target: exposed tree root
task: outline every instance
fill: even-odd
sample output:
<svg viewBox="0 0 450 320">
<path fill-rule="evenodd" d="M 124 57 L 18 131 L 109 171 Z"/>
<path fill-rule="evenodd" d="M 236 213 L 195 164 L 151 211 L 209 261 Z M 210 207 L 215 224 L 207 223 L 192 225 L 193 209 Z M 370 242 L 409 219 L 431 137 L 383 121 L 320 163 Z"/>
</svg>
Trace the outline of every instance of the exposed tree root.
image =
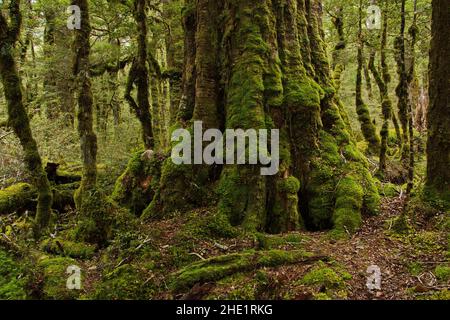
<svg viewBox="0 0 450 320">
<path fill-rule="evenodd" d="M 272 250 L 268 251 L 248 251 L 241 253 L 220 256 L 196 262 L 180 270 L 172 275 L 172 279 L 170 285 L 171 289 L 175 291 L 182 291 L 190 288 L 197 283 L 204 283 L 219 280 L 236 273 L 250 271 L 259 268 L 301 263 L 312 263 L 321 260 L 325 261 L 329 259 L 325 256 L 319 256 L 303 251 L 295 251 Z"/>
</svg>

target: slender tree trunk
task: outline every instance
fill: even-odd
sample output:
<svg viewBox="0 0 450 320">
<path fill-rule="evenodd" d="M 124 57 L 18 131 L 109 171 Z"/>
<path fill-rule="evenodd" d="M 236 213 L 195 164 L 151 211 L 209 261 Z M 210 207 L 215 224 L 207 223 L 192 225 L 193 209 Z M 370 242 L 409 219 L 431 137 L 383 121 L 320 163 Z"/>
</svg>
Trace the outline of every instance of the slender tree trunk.
<svg viewBox="0 0 450 320">
<path fill-rule="evenodd" d="M 93 98 L 89 74 L 90 68 L 90 35 L 91 29 L 89 15 L 89 9 L 87 0 L 75 0 L 71 3 L 78 6 L 81 10 L 81 29 L 76 31 L 73 46 L 74 54 L 73 73 L 76 80 L 78 100 L 78 128 L 81 144 L 81 152 L 83 164 L 83 173 L 81 186 L 77 196 L 76 202 L 78 207 L 81 205 L 83 196 L 86 192 L 95 188 L 97 177 L 97 138 L 93 128 Z"/>
<path fill-rule="evenodd" d="M 389 67 L 387 63 L 386 51 L 388 26 L 388 18 L 385 13 L 384 17 L 382 30 L 380 51 L 381 63 L 381 75 L 380 73 L 375 65 L 375 60 L 376 52 L 372 51 L 369 64 L 369 67 L 374 77 L 379 89 L 381 97 L 383 120 L 383 124 L 380 135 L 381 137 L 380 159 L 379 166 L 379 173 L 382 177 L 386 169 L 389 129 L 389 122 L 391 121 L 393 113 L 392 103 L 389 94 L 389 88 L 388 88 L 390 81 Z"/>
<path fill-rule="evenodd" d="M 408 121 L 408 74 L 406 64 L 405 32 L 406 28 L 406 0 L 401 0 L 401 20 L 400 33 L 395 42 L 395 47 L 396 53 L 395 55 L 398 69 L 397 70 L 399 78 L 399 82 L 396 91 L 398 99 L 398 111 L 402 132 L 402 160 L 407 162 L 409 155 Z"/>
<path fill-rule="evenodd" d="M 450 158 L 450 32 L 450 2 L 446 0 L 432 0 L 432 7 L 433 12 L 432 21 L 432 36 L 430 58 L 430 105 L 428 113 L 428 139 L 427 156 L 428 160 L 427 171 L 427 188 L 430 195 L 436 195 L 450 203 L 450 172 L 449 168 Z"/>
<path fill-rule="evenodd" d="M 154 149 L 154 141 L 151 116 L 150 112 L 149 93 L 149 74 L 147 64 L 148 47 L 147 43 L 146 0 L 134 0 L 133 4 L 134 8 L 134 13 L 138 34 L 137 38 L 138 48 L 137 56 L 130 71 L 125 96 L 131 107 L 135 112 L 141 124 L 144 146 L 148 149 Z M 136 84 L 137 90 L 137 102 L 132 98 L 131 93 L 134 84 Z"/>
<path fill-rule="evenodd" d="M 414 0 L 414 9 L 413 22 L 411 26 L 408 31 L 411 39 L 411 51 L 410 66 L 408 72 L 408 125 L 409 147 L 409 157 L 408 174 L 408 178 L 407 195 L 410 195 L 414 186 L 414 169 L 415 163 L 414 132 L 414 118 L 413 114 L 415 109 L 413 95 L 413 85 L 416 78 L 415 71 L 415 67 L 416 59 L 415 52 L 418 32 L 419 32 L 417 24 L 417 0 Z"/>
<path fill-rule="evenodd" d="M 376 131 L 376 128 L 372 121 L 370 113 L 368 107 L 365 103 L 362 96 L 362 75 L 364 67 L 364 59 L 363 50 L 364 46 L 362 28 L 362 0 L 360 0 L 359 15 L 358 47 L 357 58 L 358 68 L 357 66 L 356 85 L 356 109 L 358 116 L 359 121 L 361 125 L 361 129 L 365 139 L 369 145 L 369 152 L 374 153 L 378 153 L 380 149 L 380 140 Z"/>
<path fill-rule="evenodd" d="M 38 202 L 35 227 L 35 234 L 38 238 L 42 231 L 48 226 L 51 214 L 52 200 L 52 194 L 49 181 L 43 168 L 41 158 L 30 128 L 29 119 L 23 104 L 23 97 L 21 88 L 19 75 L 16 62 L 13 56 L 14 49 L 19 37 L 21 25 L 20 0 L 12 0 L 10 7 L 10 21 L 9 26 L 2 12 L 0 15 L 0 73 L 7 103 L 8 113 L 8 122 L 19 139 L 24 151 L 25 162 L 32 175 L 35 185 L 38 191 Z"/>
</svg>

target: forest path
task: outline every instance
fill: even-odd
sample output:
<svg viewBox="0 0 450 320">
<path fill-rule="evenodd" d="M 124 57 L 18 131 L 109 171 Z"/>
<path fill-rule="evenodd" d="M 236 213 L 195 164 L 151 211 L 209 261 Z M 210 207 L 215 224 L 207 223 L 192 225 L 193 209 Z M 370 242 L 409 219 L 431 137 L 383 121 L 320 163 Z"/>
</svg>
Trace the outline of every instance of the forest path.
<svg viewBox="0 0 450 320">
<path fill-rule="evenodd" d="M 383 198 L 381 215 L 366 218 L 360 231 L 349 240 L 336 242 L 327 238 L 325 233 L 307 233 L 311 240 L 305 244 L 305 248 L 313 252 L 320 252 L 332 258 L 345 267 L 346 271 L 352 275 L 352 279 L 347 282 L 349 289 L 348 299 L 410 299 L 414 287 L 416 296 L 425 295 L 441 288 L 436 285 L 436 279 L 433 273 L 436 266 L 441 263 L 445 263 L 445 251 L 446 243 L 445 234 L 441 234 L 431 231 L 434 225 L 423 221 L 414 221 L 424 229 L 406 236 L 395 236 L 391 231 L 393 219 L 400 215 L 404 207 L 405 202 L 403 198 Z M 371 292 L 367 287 L 367 280 L 370 275 L 366 270 L 371 266 L 376 266 L 380 268 L 382 281 L 381 290 Z M 419 269 L 414 271 L 414 266 Z"/>
</svg>

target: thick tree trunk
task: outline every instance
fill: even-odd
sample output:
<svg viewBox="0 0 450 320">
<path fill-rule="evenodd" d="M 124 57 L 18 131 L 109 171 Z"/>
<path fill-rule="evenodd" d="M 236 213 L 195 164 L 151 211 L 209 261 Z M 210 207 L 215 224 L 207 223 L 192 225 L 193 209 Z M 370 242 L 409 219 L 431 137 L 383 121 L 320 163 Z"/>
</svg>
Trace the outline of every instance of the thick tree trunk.
<svg viewBox="0 0 450 320">
<path fill-rule="evenodd" d="M 11 1 L 10 10 L 10 21 L 9 26 L 6 19 L 0 12 L 0 73 L 7 103 L 8 113 L 8 122 L 19 139 L 24 151 L 25 162 L 33 178 L 33 182 L 38 191 L 38 201 L 36 219 L 36 226 L 35 230 L 36 236 L 40 235 L 44 228 L 48 226 L 50 218 L 52 203 L 52 195 L 49 182 L 42 166 L 42 162 L 36 142 L 34 139 L 30 128 L 29 119 L 24 106 L 20 80 L 17 68 L 16 62 L 13 56 L 13 51 L 19 36 L 21 25 L 20 0 Z"/>
<path fill-rule="evenodd" d="M 449 168 L 450 158 L 450 32 L 450 2 L 446 0 L 433 0 L 432 5 L 433 10 L 432 25 L 432 35 L 430 59 L 430 105 L 428 113 L 428 141 L 427 154 L 428 158 L 427 173 L 427 186 L 430 193 L 435 193 L 450 204 L 450 172 Z"/>
<path fill-rule="evenodd" d="M 361 221 L 361 212 L 376 213 L 378 196 L 363 155 L 357 150 L 344 120 L 346 115 L 336 95 L 323 39 L 320 3 L 314 0 L 242 0 L 236 1 L 188 0 L 184 12 L 186 32 L 185 49 L 187 53 L 185 69 L 180 126 L 191 128 L 190 120 L 203 121 L 204 128 L 231 129 L 280 129 L 280 167 L 277 175 L 261 177 L 259 165 L 226 165 L 218 167 L 175 165 L 170 158 L 164 164 L 159 188 L 152 203 L 144 213 L 145 217 L 160 217 L 173 211 L 208 204 L 208 191 L 217 189 L 219 214 L 227 215 L 232 224 L 242 226 L 247 229 L 280 232 L 297 229 L 304 225 L 312 229 L 335 227 L 339 234 L 356 231 Z M 185 79 L 193 79 L 189 84 Z"/>
</svg>

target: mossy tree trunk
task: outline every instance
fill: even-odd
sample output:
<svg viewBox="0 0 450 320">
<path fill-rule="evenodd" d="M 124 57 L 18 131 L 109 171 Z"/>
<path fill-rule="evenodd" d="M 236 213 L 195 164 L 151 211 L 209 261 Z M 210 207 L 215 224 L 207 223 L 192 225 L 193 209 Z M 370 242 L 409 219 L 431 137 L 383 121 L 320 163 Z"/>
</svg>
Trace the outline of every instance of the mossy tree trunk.
<svg viewBox="0 0 450 320">
<path fill-rule="evenodd" d="M 261 230 L 275 233 L 298 229 L 304 225 L 311 229 L 335 228 L 341 233 L 356 231 L 361 221 L 361 212 L 373 213 L 377 211 L 378 196 L 364 156 L 357 150 L 346 121 L 347 116 L 341 103 L 337 98 L 323 38 L 321 19 L 322 10 L 320 2 L 313 0 L 241 0 L 237 1 L 187 0 L 183 12 L 186 31 L 185 45 L 186 57 L 179 125 L 190 129 L 193 120 L 203 121 L 204 128 L 231 129 L 280 129 L 280 168 L 276 176 L 261 176 L 259 165 L 229 165 L 207 168 L 203 166 L 174 165 L 170 158 L 164 164 L 159 188 L 152 203 L 143 214 L 147 217 L 160 217 L 171 212 L 206 204 L 202 197 L 212 189 L 217 191 L 219 213 L 227 216 L 232 224 L 251 230 Z"/>
<path fill-rule="evenodd" d="M 385 12 L 384 16 L 381 37 L 380 55 L 381 75 L 375 64 L 376 52 L 375 50 L 372 51 L 369 62 L 369 68 L 374 77 L 379 89 L 381 98 L 383 120 L 383 124 L 380 135 L 381 139 L 380 157 L 379 166 L 379 173 L 382 177 L 385 174 L 388 148 L 389 128 L 389 124 L 393 116 L 393 111 L 392 102 L 389 95 L 389 84 L 391 80 L 391 77 L 389 73 L 389 69 L 386 52 L 388 28 L 388 17 Z"/>
<path fill-rule="evenodd" d="M 48 226 L 51 214 L 52 200 L 52 194 L 49 181 L 43 168 L 41 159 L 36 142 L 33 137 L 30 127 L 29 119 L 23 103 L 23 98 L 20 80 L 16 62 L 14 58 L 14 50 L 20 34 L 21 25 L 20 0 L 12 0 L 9 9 L 10 20 L 9 25 L 3 13 L 0 13 L 0 73 L 7 103 L 8 115 L 8 125 L 12 127 L 20 142 L 24 151 L 25 162 L 29 170 L 32 175 L 34 184 L 38 191 L 38 203 L 37 208 L 35 233 L 38 238 L 44 228 Z"/>
<path fill-rule="evenodd" d="M 433 12 L 432 21 L 432 36 L 430 58 L 430 105 L 428 113 L 428 140 L 427 155 L 428 159 L 427 172 L 427 187 L 430 193 L 433 193 L 450 203 L 450 172 L 449 168 L 450 158 L 450 32 L 450 2 L 446 0 L 432 0 L 432 7 Z"/>
<path fill-rule="evenodd" d="M 410 38 L 411 47 L 410 48 L 410 59 L 408 71 L 408 125 L 409 147 L 408 181 L 407 190 L 407 195 L 410 195 L 414 186 L 415 162 L 414 133 L 414 109 L 416 108 L 417 100 L 418 99 L 414 99 L 414 88 L 417 82 L 415 71 L 416 55 L 415 53 L 418 33 L 419 31 L 417 21 L 417 0 L 414 0 L 414 8 L 413 21 L 408 31 Z"/>
<path fill-rule="evenodd" d="M 399 82 L 396 89 L 396 94 L 398 98 L 398 111 L 402 132 L 402 160 L 406 162 L 408 158 L 409 154 L 408 120 L 408 73 L 406 63 L 406 46 L 405 41 L 406 19 L 406 0 L 401 0 L 401 16 L 400 33 L 395 40 L 395 57 L 397 65 L 397 71 L 399 79 Z"/>
<path fill-rule="evenodd" d="M 97 138 L 93 128 L 93 96 L 91 87 L 90 72 L 90 44 L 89 40 L 91 30 L 89 16 L 89 9 L 87 0 L 75 0 L 71 3 L 78 6 L 81 10 L 81 29 L 75 31 L 75 37 L 73 45 L 74 54 L 73 71 L 77 84 L 78 106 L 78 129 L 81 145 L 81 152 L 83 164 L 83 172 L 81 186 L 76 199 L 77 206 L 80 207 L 82 199 L 85 193 L 95 188 L 97 177 Z"/>
<path fill-rule="evenodd" d="M 361 130 L 365 139 L 369 143 L 368 150 L 371 153 L 375 153 L 379 152 L 380 148 L 380 139 L 376 131 L 376 127 L 372 121 L 369 109 L 365 103 L 363 99 L 362 92 L 362 77 L 365 61 L 363 51 L 364 47 L 364 43 L 362 27 L 362 0 L 360 0 L 359 13 L 359 22 L 358 41 L 357 60 L 356 89 L 356 109 L 358 116 L 359 121 L 361 125 Z"/>
<path fill-rule="evenodd" d="M 147 65 L 148 45 L 147 37 L 148 33 L 147 27 L 146 2 L 145 0 L 133 0 L 133 12 L 135 19 L 138 33 L 137 40 L 138 47 L 137 50 L 137 55 L 130 70 L 125 94 L 125 98 L 128 102 L 135 113 L 141 124 L 143 141 L 144 145 L 146 149 L 154 149 L 154 141 L 152 125 L 152 120 L 150 111 L 149 94 L 149 73 Z M 131 94 L 135 83 L 137 88 L 137 103 L 134 99 Z"/>
</svg>

